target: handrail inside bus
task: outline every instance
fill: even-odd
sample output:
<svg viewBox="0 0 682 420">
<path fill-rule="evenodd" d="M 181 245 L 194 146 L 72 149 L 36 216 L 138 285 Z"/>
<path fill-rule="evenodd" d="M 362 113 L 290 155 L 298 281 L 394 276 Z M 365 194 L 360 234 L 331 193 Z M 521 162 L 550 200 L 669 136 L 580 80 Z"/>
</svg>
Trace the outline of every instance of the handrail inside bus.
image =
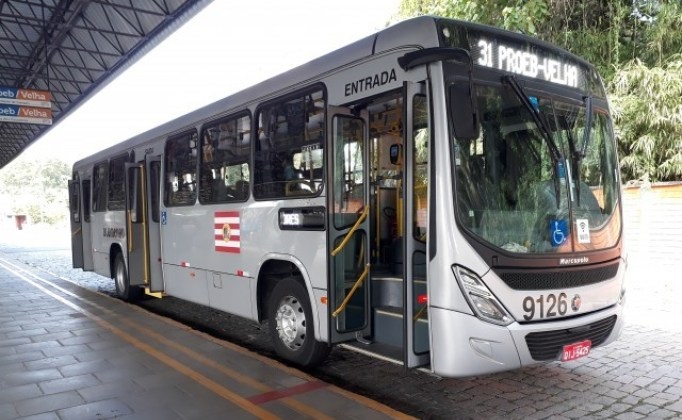
<svg viewBox="0 0 682 420">
<path fill-rule="evenodd" d="M 356 222 L 350 229 L 345 236 L 341 243 L 331 252 L 331 256 L 336 256 L 345 246 L 349 242 L 351 237 L 359 227 L 366 218 L 369 212 L 369 206 L 366 206 L 359 218 Z"/>
<path fill-rule="evenodd" d="M 341 304 L 339 306 L 332 314 L 332 317 L 336 318 L 345 308 L 352 297 L 359 287 L 360 285 L 367 276 L 369 272 L 370 264 L 366 264 L 363 272 L 356 281 L 352 288 Z"/>
</svg>

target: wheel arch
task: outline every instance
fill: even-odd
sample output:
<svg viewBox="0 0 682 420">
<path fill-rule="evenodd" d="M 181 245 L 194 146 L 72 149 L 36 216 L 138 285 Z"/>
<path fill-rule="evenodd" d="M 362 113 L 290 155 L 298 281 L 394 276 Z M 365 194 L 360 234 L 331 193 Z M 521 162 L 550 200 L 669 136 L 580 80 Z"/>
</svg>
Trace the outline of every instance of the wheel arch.
<svg viewBox="0 0 682 420">
<path fill-rule="evenodd" d="M 110 278 L 114 278 L 115 272 L 115 261 L 116 255 L 120 253 L 122 255 L 124 263 L 126 267 L 126 271 L 128 268 L 128 264 L 127 257 L 123 251 L 122 246 L 118 243 L 112 243 L 109 250 L 109 266 Z"/>
<path fill-rule="evenodd" d="M 267 305 L 269 297 L 273 289 L 279 280 L 285 276 L 292 276 L 297 278 L 302 284 L 307 292 L 312 314 L 314 325 L 315 338 L 319 341 L 325 341 L 320 331 L 320 321 L 311 281 L 308 272 L 302 262 L 292 255 L 286 254 L 281 254 L 271 253 L 264 256 L 261 263 L 257 277 L 256 295 L 257 303 L 257 318 L 259 322 L 265 321 L 267 316 Z"/>
</svg>

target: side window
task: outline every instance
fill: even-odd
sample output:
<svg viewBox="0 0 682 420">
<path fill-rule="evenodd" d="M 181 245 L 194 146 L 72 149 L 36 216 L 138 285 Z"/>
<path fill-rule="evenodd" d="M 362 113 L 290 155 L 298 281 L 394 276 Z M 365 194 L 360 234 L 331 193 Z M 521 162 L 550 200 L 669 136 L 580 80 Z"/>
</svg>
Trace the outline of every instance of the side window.
<svg viewBox="0 0 682 420">
<path fill-rule="evenodd" d="M 151 206 L 151 213 L 152 221 L 156 223 L 160 223 L 160 187 L 161 169 L 161 165 L 160 161 L 153 161 L 150 165 L 150 180 L 149 182 L 150 186 Z"/>
<path fill-rule="evenodd" d="M 93 193 L 92 212 L 101 212 L 106 210 L 107 200 L 108 162 L 102 162 L 94 166 Z"/>
<path fill-rule="evenodd" d="M 428 166 L 428 140 L 429 136 L 428 117 L 428 105 L 425 95 L 416 95 L 413 99 L 413 157 L 413 219 L 415 223 L 414 232 L 415 239 L 423 242 L 426 241 L 427 231 L 427 198 Z"/>
<path fill-rule="evenodd" d="M 206 126 L 202 132 L 202 136 L 199 177 L 200 181 L 199 190 L 199 199 L 202 204 L 217 203 L 246 200 L 249 194 L 250 172 L 249 162 L 250 158 L 251 120 L 247 114 L 239 117 L 233 117 L 216 122 Z"/>
<path fill-rule="evenodd" d="M 90 214 L 91 184 L 90 180 L 82 180 L 82 188 L 83 210 L 83 218 L 84 222 L 89 223 L 90 221 Z"/>
<path fill-rule="evenodd" d="M 323 189 L 324 163 L 323 151 L 325 135 L 325 115 L 326 105 L 323 91 L 319 89 L 262 106 L 257 112 L 258 128 L 258 136 L 255 149 L 254 186 L 254 197 L 261 199 L 308 196 L 316 195 Z"/>
<path fill-rule="evenodd" d="M 165 174 L 164 205 L 169 206 L 193 205 L 196 201 L 197 196 L 196 179 L 197 147 L 197 131 L 192 131 L 187 133 L 168 139 L 165 148 Z"/>
<path fill-rule="evenodd" d="M 129 159 L 128 154 L 124 154 L 110 160 L 109 169 L 108 198 L 108 202 L 107 206 L 109 210 L 125 210 L 125 164 Z"/>
<path fill-rule="evenodd" d="M 333 185 L 334 203 L 334 225 L 339 229 L 353 225 L 359 218 L 365 203 L 364 193 L 363 142 L 363 135 L 365 130 L 364 121 L 359 118 L 340 116 L 334 116 L 333 127 L 334 144 L 333 148 L 334 168 L 333 179 L 329 181 Z"/>
</svg>

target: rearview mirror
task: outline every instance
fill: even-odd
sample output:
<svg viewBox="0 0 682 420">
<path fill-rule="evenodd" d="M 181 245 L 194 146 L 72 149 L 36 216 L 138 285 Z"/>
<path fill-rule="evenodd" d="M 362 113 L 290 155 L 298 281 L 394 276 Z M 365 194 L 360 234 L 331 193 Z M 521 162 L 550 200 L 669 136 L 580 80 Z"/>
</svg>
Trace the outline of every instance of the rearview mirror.
<svg viewBox="0 0 682 420">
<path fill-rule="evenodd" d="M 474 94 L 471 90 L 471 83 L 468 81 L 454 81 L 449 88 L 449 104 L 452 123 L 455 137 L 464 140 L 470 140 L 478 138 L 480 129 L 477 110 L 475 105 Z"/>
</svg>

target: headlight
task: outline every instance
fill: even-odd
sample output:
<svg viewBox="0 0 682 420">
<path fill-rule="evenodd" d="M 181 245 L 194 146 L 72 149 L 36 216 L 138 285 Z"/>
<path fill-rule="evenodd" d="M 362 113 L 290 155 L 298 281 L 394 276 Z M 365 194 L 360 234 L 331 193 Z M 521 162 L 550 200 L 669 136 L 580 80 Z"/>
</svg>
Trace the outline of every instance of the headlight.
<svg viewBox="0 0 682 420">
<path fill-rule="evenodd" d="M 511 324 L 514 320 L 507 312 L 501 304 L 477 275 L 464 267 L 458 266 L 453 266 L 453 271 L 466 299 L 469 303 L 476 316 L 485 321 L 504 326 Z"/>
</svg>

